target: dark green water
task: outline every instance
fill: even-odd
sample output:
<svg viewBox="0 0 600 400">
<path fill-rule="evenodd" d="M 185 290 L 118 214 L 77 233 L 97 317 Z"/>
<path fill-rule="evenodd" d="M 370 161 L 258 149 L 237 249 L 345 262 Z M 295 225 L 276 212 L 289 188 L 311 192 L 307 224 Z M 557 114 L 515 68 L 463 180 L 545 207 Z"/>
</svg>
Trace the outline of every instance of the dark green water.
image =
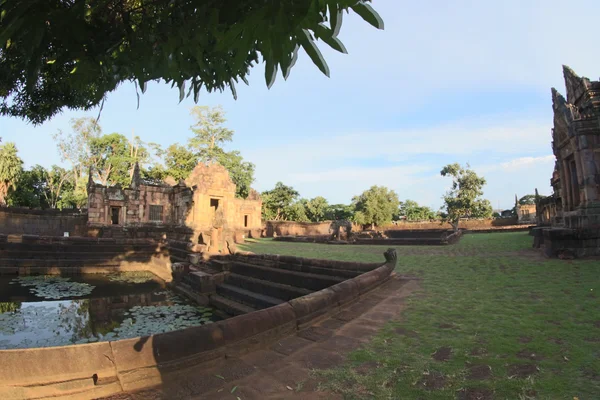
<svg viewBox="0 0 600 400">
<path fill-rule="evenodd" d="M 211 308 L 198 306 L 167 289 L 164 282 L 150 273 L 94 274 L 66 277 L 46 276 L 24 277 L 0 276 L 0 349 L 58 346 L 129 338 L 176 330 L 213 322 L 216 318 Z"/>
</svg>

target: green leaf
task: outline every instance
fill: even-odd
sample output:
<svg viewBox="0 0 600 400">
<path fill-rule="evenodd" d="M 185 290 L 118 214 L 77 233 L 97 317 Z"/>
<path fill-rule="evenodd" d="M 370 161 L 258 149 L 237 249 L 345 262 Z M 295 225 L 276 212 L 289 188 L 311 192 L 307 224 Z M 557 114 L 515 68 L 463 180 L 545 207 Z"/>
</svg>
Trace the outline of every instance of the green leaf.
<svg viewBox="0 0 600 400">
<path fill-rule="evenodd" d="M 237 390 L 237 386 L 236 386 L 232 388 L 231 392 L 232 394 Z"/>
<path fill-rule="evenodd" d="M 307 30 L 303 29 L 301 33 L 297 36 L 300 43 L 315 65 L 328 77 L 330 76 L 330 71 L 328 66 L 322 54 L 312 39 L 311 35 Z"/>
<path fill-rule="evenodd" d="M 186 83 L 187 82 L 183 81 L 179 84 L 179 90 L 180 94 L 179 95 L 179 101 L 181 104 L 181 102 L 185 97 L 185 87 Z"/>
<path fill-rule="evenodd" d="M 274 61 L 273 63 L 272 57 L 269 57 L 269 59 L 266 59 L 265 76 L 266 81 L 268 89 L 270 89 L 274 83 L 276 78 L 277 72 L 277 65 Z"/>
<path fill-rule="evenodd" d="M 223 380 L 224 380 L 226 379 L 222 376 L 220 375 L 216 375 L 214 376 Z"/>
<path fill-rule="evenodd" d="M 78 67 L 76 65 L 70 72 L 70 74 L 74 74 L 77 70 Z"/>
<path fill-rule="evenodd" d="M 380 15 L 370 6 L 372 5 L 362 2 L 350 7 L 356 12 L 360 16 L 367 22 L 373 26 L 378 29 L 384 29 L 384 22 Z"/>
<path fill-rule="evenodd" d="M 202 87 L 202 82 L 194 82 L 194 102 L 197 103 L 199 98 L 200 91 Z"/>
<path fill-rule="evenodd" d="M 234 78 L 230 79 L 229 85 L 232 92 L 232 94 L 234 98 L 234 100 L 237 100 L 237 91 L 235 87 L 235 83 L 233 79 Z"/>
<path fill-rule="evenodd" d="M 0 21 L 1 23 L 4 18 L 6 14 L 6 10 L 2 10 L 0 13 Z"/>
<path fill-rule="evenodd" d="M 292 55 L 290 59 L 285 58 L 281 63 L 281 67 L 283 76 L 286 81 L 291 71 L 297 60 L 298 55 L 299 45 L 296 45 L 293 51 L 292 50 Z"/>
<path fill-rule="evenodd" d="M 344 54 L 347 54 L 347 51 L 344 45 L 338 38 L 334 36 L 334 32 L 324 25 L 319 23 L 315 28 L 315 35 L 318 39 L 322 40 L 332 48 Z"/>
<path fill-rule="evenodd" d="M 147 88 L 147 82 L 142 79 L 140 76 L 138 79 L 138 83 L 141 91 L 143 92 L 141 93 L 145 93 L 145 92 Z"/>
<path fill-rule="evenodd" d="M 333 36 L 336 37 L 339 33 L 342 25 L 343 15 L 343 9 L 338 8 L 337 2 L 333 4 L 329 4 L 330 22 L 331 29 L 333 32 Z"/>
<path fill-rule="evenodd" d="M 48 60 L 46 63 L 51 65 L 55 63 L 57 61 L 55 60 Z"/>
</svg>

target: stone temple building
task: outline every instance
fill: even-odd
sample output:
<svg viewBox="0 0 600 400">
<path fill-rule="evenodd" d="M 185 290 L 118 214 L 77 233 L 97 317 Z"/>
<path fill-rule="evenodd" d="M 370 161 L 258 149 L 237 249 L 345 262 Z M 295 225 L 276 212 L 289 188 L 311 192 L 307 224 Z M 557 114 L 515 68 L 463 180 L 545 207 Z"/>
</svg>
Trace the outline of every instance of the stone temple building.
<svg viewBox="0 0 600 400">
<path fill-rule="evenodd" d="M 516 208 L 517 219 L 519 224 L 526 224 L 535 223 L 536 215 L 536 204 L 526 204 L 522 205 L 517 203 Z"/>
<path fill-rule="evenodd" d="M 142 181 L 138 166 L 135 167 L 130 187 L 121 189 L 120 185 L 109 187 L 95 183 L 90 177 L 88 184 L 88 226 L 92 228 L 110 227 L 114 229 L 143 228 L 152 228 L 156 232 L 169 232 L 178 227 L 186 227 L 193 234 L 189 234 L 191 243 L 205 246 L 201 250 L 214 253 L 224 250 L 225 239 L 237 236 L 259 236 L 261 228 L 261 210 L 262 202 L 257 192 L 252 190 L 247 199 L 235 198 L 236 186 L 232 181 L 227 170 L 219 164 L 209 164 L 199 163 L 186 180 L 173 185 L 165 184 L 152 184 Z"/>
<path fill-rule="evenodd" d="M 600 82 L 581 77 L 568 67 L 563 67 L 566 90 L 566 99 L 553 87 L 552 94 L 554 117 L 554 126 L 552 130 L 552 148 L 557 160 L 551 181 L 554 193 L 548 197 L 537 201 L 537 223 L 541 226 L 532 233 L 536 238 L 535 246 L 544 246 L 546 254 L 550 256 L 566 254 L 577 256 L 600 255 Z"/>
</svg>

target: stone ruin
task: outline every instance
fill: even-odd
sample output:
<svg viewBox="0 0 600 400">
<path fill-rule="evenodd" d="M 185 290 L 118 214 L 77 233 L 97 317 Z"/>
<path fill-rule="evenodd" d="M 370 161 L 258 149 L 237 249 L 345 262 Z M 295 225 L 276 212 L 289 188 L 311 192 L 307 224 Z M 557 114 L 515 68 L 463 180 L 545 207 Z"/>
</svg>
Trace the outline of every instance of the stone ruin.
<svg viewBox="0 0 600 400">
<path fill-rule="evenodd" d="M 335 220 L 331 222 L 329 230 L 330 234 L 330 240 L 343 241 L 352 241 L 353 237 L 352 228 L 352 222 L 348 220 Z"/>
<path fill-rule="evenodd" d="M 143 227 L 152 227 L 168 236 L 168 233 L 178 227 L 186 227 L 190 229 L 189 237 L 192 251 L 208 254 L 229 253 L 235 251 L 235 242 L 243 241 L 244 237 L 259 237 L 261 229 L 261 210 L 262 202 L 257 192 L 252 190 L 247 199 L 235 198 L 236 187 L 225 168 L 219 164 L 209 164 L 199 163 L 185 181 L 157 184 L 150 184 L 141 179 L 138 166 L 136 165 L 130 187 L 124 189 L 119 186 L 108 187 L 95 183 L 90 177 L 88 185 L 88 227 L 93 228 L 102 228 L 106 231 L 115 230 L 121 232 Z"/>
<path fill-rule="evenodd" d="M 555 168 L 551 179 L 553 194 L 545 198 L 538 198 L 536 219 L 539 226 L 531 231 L 535 238 L 533 247 L 543 247 L 546 255 L 564 257 L 600 256 L 600 82 L 576 75 L 569 67 L 564 66 L 563 70 L 567 95 L 566 99 L 553 87 L 552 92 L 554 119 L 554 126 L 552 130 L 552 147 L 556 160 Z"/>
</svg>

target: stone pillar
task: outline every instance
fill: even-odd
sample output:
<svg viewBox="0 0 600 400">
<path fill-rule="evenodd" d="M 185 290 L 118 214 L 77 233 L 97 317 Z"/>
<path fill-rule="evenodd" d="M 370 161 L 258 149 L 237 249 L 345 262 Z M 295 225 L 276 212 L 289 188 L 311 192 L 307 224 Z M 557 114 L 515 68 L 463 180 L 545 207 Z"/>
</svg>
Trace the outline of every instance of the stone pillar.
<svg viewBox="0 0 600 400">
<path fill-rule="evenodd" d="M 583 197 L 583 206 L 600 200 L 599 196 L 598 185 L 596 182 L 596 176 L 600 173 L 597 169 L 596 163 L 594 157 L 595 155 L 593 150 L 589 149 L 580 150 L 581 169 L 583 188 L 582 187 Z"/>
<path fill-rule="evenodd" d="M 574 159 L 569 162 L 571 183 L 572 197 L 572 208 L 579 207 L 582 203 L 580 187 L 581 177 L 581 170 L 580 166 L 579 157 L 577 153 L 574 154 Z"/>
<path fill-rule="evenodd" d="M 563 194 L 562 198 L 563 202 L 563 211 L 571 211 L 571 192 L 570 181 L 571 183 L 570 174 L 570 169 L 567 161 L 563 160 L 561 162 L 561 168 L 562 172 L 561 177 L 561 185 L 563 190 Z"/>
</svg>

